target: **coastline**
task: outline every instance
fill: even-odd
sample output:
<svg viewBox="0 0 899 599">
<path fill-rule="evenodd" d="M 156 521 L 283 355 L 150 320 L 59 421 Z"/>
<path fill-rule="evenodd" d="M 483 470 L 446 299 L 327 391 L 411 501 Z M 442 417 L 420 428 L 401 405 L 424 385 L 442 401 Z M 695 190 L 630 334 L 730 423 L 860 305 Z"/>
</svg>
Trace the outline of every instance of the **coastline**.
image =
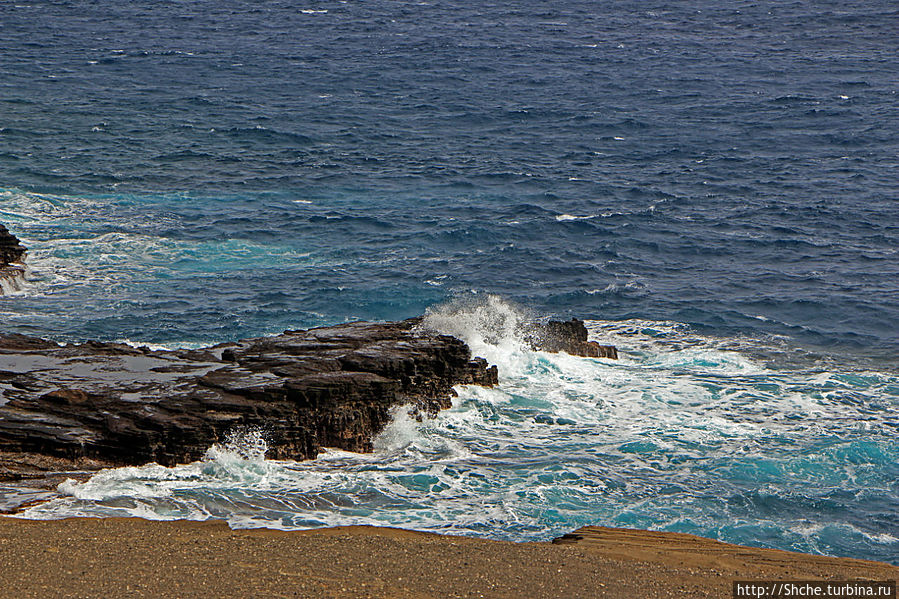
<svg viewBox="0 0 899 599">
<path fill-rule="evenodd" d="M 513 543 L 375 527 L 355 526 L 288 532 L 263 529 L 232 531 L 224 522 L 158 521 L 114 518 L 35 521 L 0 516 L 0 549 L 14 582 L 0 591 L 0 596 L 257 596 L 534 596 L 729 596 L 732 580 L 897 580 L 899 568 L 885 563 L 732 545 L 686 534 L 586 526 L 551 542 Z M 9 365 L 0 374 L 9 385 L 0 414 L 0 483 L 11 483 L 12 497 L 0 510 L 9 513 L 46 500 L 49 490 L 68 477 L 83 480 L 101 468 L 157 461 L 169 466 L 195 459 L 211 443 L 221 441 L 234 424 L 255 425 L 262 405 L 295 404 L 311 414 L 274 449 L 299 460 L 316 456 L 322 438 L 350 451 L 371 451 L 371 440 L 390 418 L 386 406 L 415 404 L 419 415 L 447 408 L 454 384 L 497 385 L 497 367 L 473 356 L 465 341 L 420 328 L 421 318 L 398 322 L 342 324 L 226 343 L 197 350 L 156 350 L 117 343 L 60 344 L 24 335 L 0 335 L 0 353 Z M 589 357 L 617 359 L 617 348 L 588 341 L 583 321 L 531 323 L 524 337 L 531 349 Z M 162 446 L 147 435 L 145 414 L 136 419 L 132 404 L 158 404 L 157 397 L 175 400 L 157 426 L 164 433 L 181 430 L 179 445 L 157 454 L 110 455 L 122 439 L 139 439 L 158 452 Z M 183 415 L 201 413 L 200 406 L 228 407 L 226 415 L 186 422 Z M 22 260 L 26 249 L 3 228 L 7 246 L 16 250 L 4 260 Z M 373 406 L 380 410 L 359 421 L 359 409 Z M 98 401 L 111 418 L 94 418 Z M 18 367 L 42 359 L 43 369 Z M 346 407 L 339 398 L 349 394 L 355 403 Z M 45 564 L 54 553 L 65 558 Z M 87 377 L 84 363 L 96 366 Z M 48 571 L 46 579 L 28 575 Z M 196 441 L 185 450 L 185 439 Z"/>
<path fill-rule="evenodd" d="M 878 562 L 819 556 L 731 545 L 686 534 L 587 527 L 552 543 L 515 543 L 384 528 L 356 526 L 289 532 L 266 529 L 231 530 L 223 521 L 151 521 L 136 519 L 78 519 L 39 521 L 0 517 L 0 555 L 5 566 L 0 598 L 61 597 L 469 597 L 730 597 L 733 580 L 897 580 L 899 567 Z"/>
<path fill-rule="evenodd" d="M 0 597 L 240 597 L 899 597 L 899 213 L 896 209 L 896 71 L 896 3 L 728 3 L 176 2 L 164 4 L 95 1 L 4 3 L 0 152 Z M 778 583 L 819 580 L 859 589 L 842 593 L 776 590 Z M 890 592 L 864 592 L 852 582 L 890 581 Z M 762 584 L 739 595 L 738 580 Z"/>
</svg>

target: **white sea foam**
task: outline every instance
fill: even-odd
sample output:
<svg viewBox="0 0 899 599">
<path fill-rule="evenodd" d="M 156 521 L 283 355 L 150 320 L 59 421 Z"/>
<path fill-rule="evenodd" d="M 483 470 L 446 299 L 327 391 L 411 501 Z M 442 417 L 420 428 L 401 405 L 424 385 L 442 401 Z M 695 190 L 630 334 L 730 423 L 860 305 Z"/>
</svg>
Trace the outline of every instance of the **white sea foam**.
<svg viewBox="0 0 899 599">
<path fill-rule="evenodd" d="M 75 515 L 137 515 L 150 518 L 224 518 L 234 527 L 264 526 L 289 529 L 345 524 L 371 524 L 522 540 L 545 539 L 588 523 L 688 531 L 745 544 L 762 530 L 784 546 L 813 552 L 833 542 L 835 529 L 811 515 L 800 531 L 793 511 L 754 513 L 754 503 L 813 503 L 835 489 L 851 497 L 861 487 L 875 500 L 852 499 L 841 526 L 852 526 L 853 513 L 890 502 L 892 481 L 884 476 L 898 459 L 888 424 L 899 407 L 899 378 L 883 373 L 802 372 L 771 370 L 743 353 L 727 349 L 735 342 L 704 337 L 681 323 L 640 320 L 587 322 L 592 339 L 619 346 L 619 361 L 529 351 L 519 335 L 527 313 L 496 296 L 478 295 L 429 310 L 423 326 L 464 338 L 478 354 L 501 366 L 499 387 L 459 386 L 451 409 L 420 421 L 399 407 L 369 456 L 331 449 L 312 462 L 276 462 L 264 459 L 264 437 L 242 443 L 240 452 L 227 445 L 211 449 L 203 461 L 173 468 L 152 466 L 104 471 L 85 483 L 66 483 L 59 488 L 66 496 L 24 511 L 25 517 L 54 518 Z M 897 541 L 891 531 L 842 529 L 879 555 Z"/>
<path fill-rule="evenodd" d="M 206 515 L 198 512 L 192 500 L 185 501 L 185 496 L 197 490 L 214 494 L 217 489 L 232 488 L 236 485 L 248 488 L 270 488 L 270 482 L 276 489 L 280 463 L 265 460 L 264 455 L 267 449 L 264 432 L 257 429 L 248 429 L 231 434 L 224 443 L 213 445 L 201 461 L 169 468 L 153 463 L 138 467 L 126 467 L 102 470 L 83 483 L 69 478 L 57 487 L 63 497 L 28 509 L 18 515 L 25 518 L 52 519 L 67 515 L 90 515 L 90 504 L 98 504 L 103 515 L 121 515 L 125 513 L 138 517 L 157 519 L 185 518 L 194 519 L 205 519 Z M 178 507 L 170 512 L 172 506 Z"/>
<path fill-rule="evenodd" d="M 567 214 L 556 215 L 555 219 L 560 222 L 582 220 L 588 220 L 592 219 L 596 217 L 596 215 L 579 216 Z"/>
<path fill-rule="evenodd" d="M 311 267 L 326 266 L 325 262 L 306 252 L 299 251 L 289 247 L 278 247 L 240 240 L 209 241 L 201 243 L 181 241 L 149 235 L 122 233 L 108 233 L 95 236 L 29 243 L 30 249 L 28 261 L 32 294 L 70 293 L 73 285 L 95 287 L 98 293 L 108 293 L 146 279 L 150 276 L 161 279 L 185 273 L 206 273 L 238 268 L 264 259 L 268 265 L 307 265 Z"/>
<path fill-rule="evenodd" d="M 616 282 L 610 283 L 604 287 L 587 290 L 586 293 L 590 295 L 598 295 L 623 293 L 643 292 L 646 288 L 646 284 L 641 281 L 635 279 L 625 282 L 627 283 Z"/>
<path fill-rule="evenodd" d="M 27 289 L 27 283 L 25 277 L 25 267 L 18 269 L 7 268 L 3 273 L 0 273 L 0 296 L 21 294 Z"/>
<path fill-rule="evenodd" d="M 813 539 L 823 533 L 829 532 L 843 536 L 858 536 L 876 544 L 887 545 L 899 543 L 899 537 L 889 533 L 873 533 L 862 529 L 855 525 L 843 523 L 815 522 L 804 521 L 793 524 L 789 528 L 790 531 L 802 537 Z"/>
<path fill-rule="evenodd" d="M 134 348 L 142 348 L 146 347 L 152 351 L 171 351 L 177 349 L 184 348 L 184 346 L 180 344 L 158 344 L 135 341 L 125 338 L 116 340 L 117 343 L 122 343 Z"/>
</svg>

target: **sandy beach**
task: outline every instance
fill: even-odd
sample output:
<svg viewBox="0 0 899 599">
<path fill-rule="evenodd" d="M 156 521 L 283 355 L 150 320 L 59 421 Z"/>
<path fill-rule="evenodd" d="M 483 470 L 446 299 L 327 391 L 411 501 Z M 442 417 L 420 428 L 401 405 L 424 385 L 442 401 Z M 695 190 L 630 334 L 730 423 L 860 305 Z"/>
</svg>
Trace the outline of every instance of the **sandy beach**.
<svg viewBox="0 0 899 599">
<path fill-rule="evenodd" d="M 262 529 L 234 531 L 221 522 L 154 522 L 137 519 L 74 519 L 42 522 L 0 517 L 0 558 L 3 564 L 0 598 L 146 597 L 417 597 L 730 597 L 733 580 L 897 580 L 899 568 L 878 562 L 833 558 L 730 545 L 689 535 L 591 527 L 552 543 L 510 543 L 372 527 L 345 527 L 288 533 Z"/>
</svg>

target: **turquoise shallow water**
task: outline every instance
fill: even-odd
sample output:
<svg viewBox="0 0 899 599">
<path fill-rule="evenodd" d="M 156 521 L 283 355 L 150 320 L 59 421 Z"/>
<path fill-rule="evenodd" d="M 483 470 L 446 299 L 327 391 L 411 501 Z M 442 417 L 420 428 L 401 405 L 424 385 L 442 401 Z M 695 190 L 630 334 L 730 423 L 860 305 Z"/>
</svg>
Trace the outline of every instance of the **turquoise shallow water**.
<svg viewBox="0 0 899 599">
<path fill-rule="evenodd" d="M 476 351 L 500 367 L 501 385 L 494 389 L 461 387 L 452 409 L 420 424 L 400 409 L 370 456 L 332 450 L 313 461 L 299 463 L 264 461 L 264 436 L 250 434 L 226 446 L 212 448 L 202 462 L 171 468 L 154 465 L 101 472 L 86 483 L 65 482 L 60 489 L 64 496 L 26 511 L 24 517 L 137 516 L 154 519 L 225 519 L 234 527 L 304 528 L 345 524 L 372 524 L 514 540 L 546 540 L 588 523 L 687 532 L 736 543 L 898 562 L 897 505 L 899 498 L 899 418 L 899 378 L 894 374 L 838 370 L 816 362 L 789 368 L 771 367 L 761 351 L 784 351 L 699 336 L 687 326 L 664 321 L 589 322 L 593 337 L 620 346 L 621 360 L 588 359 L 521 350 L 509 328 L 517 315 L 504 301 L 493 298 L 462 311 L 435 310 L 430 317 L 435 326 L 466 338 Z"/>
</svg>

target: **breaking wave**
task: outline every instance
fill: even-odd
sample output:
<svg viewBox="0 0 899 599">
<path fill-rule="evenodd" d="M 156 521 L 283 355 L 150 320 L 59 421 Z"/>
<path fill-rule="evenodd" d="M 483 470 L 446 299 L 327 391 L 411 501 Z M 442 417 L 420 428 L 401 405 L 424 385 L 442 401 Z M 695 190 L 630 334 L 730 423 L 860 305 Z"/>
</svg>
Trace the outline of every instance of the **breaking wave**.
<svg viewBox="0 0 899 599">
<path fill-rule="evenodd" d="M 736 340 L 704 337 L 683 324 L 640 320 L 588 322 L 591 338 L 619 346 L 620 361 L 529 351 L 515 332 L 529 317 L 498 297 L 488 296 L 431 309 L 423 324 L 464 338 L 477 353 L 499 363 L 502 374 L 498 388 L 460 387 L 452 408 L 420 423 L 399 409 L 369 456 L 329 449 L 316 460 L 300 462 L 264 460 L 265 438 L 258 432 L 210 449 L 203 461 L 167 469 L 157 465 L 102 471 L 85 483 L 67 482 L 60 486 L 61 497 L 23 511 L 24 518 L 130 515 L 158 519 L 225 519 L 234 527 L 304 528 L 350 524 L 369 524 L 524 541 L 548 539 L 583 525 L 594 524 L 687 532 L 731 542 L 894 561 L 897 547 L 891 526 L 899 464 L 896 442 L 899 378 L 873 371 L 832 371 L 809 365 L 779 369 L 765 362 L 765 344 L 743 340 L 739 352 L 731 349 Z"/>
</svg>

